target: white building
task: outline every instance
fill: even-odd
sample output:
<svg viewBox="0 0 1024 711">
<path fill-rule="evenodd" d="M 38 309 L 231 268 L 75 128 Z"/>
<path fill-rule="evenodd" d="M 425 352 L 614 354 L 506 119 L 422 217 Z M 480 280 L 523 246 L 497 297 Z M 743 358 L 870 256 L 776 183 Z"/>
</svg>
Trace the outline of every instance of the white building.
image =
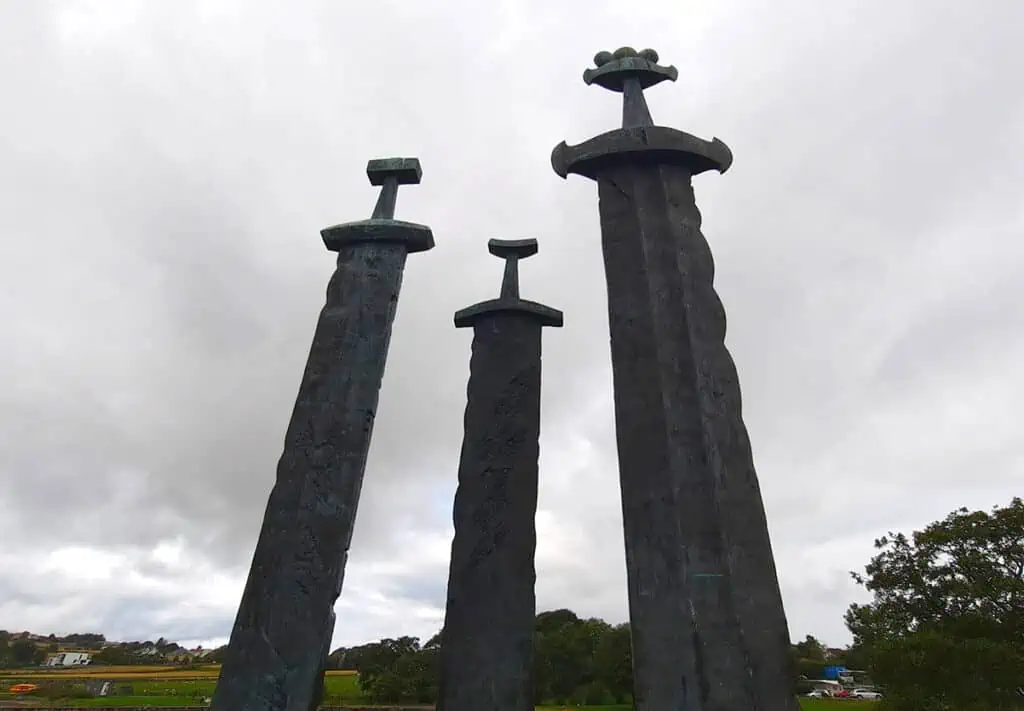
<svg viewBox="0 0 1024 711">
<path fill-rule="evenodd" d="M 44 666 L 51 667 L 62 667 L 86 665 L 90 660 L 90 654 L 87 652 L 60 652 L 49 656 L 44 663 Z"/>
</svg>

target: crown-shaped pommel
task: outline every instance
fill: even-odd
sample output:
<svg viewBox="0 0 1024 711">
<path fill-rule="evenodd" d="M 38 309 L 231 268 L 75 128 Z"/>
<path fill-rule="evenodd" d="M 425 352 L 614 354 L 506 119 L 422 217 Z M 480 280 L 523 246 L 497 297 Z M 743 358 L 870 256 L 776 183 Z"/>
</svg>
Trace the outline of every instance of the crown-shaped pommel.
<svg viewBox="0 0 1024 711">
<path fill-rule="evenodd" d="M 638 52 L 630 47 L 622 47 L 614 52 L 602 51 L 597 53 L 594 58 L 596 68 L 585 70 L 583 78 L 586 85 L 596 84 L 611 91 L 622 92 L 628 79 L 636 79 L 642 90 L 666 80 L 677 81 L 679 71 L 673 66 L 662 66 L 658 64 L 659 55 L 654 49 L 645 49 Z"/>
</svg>

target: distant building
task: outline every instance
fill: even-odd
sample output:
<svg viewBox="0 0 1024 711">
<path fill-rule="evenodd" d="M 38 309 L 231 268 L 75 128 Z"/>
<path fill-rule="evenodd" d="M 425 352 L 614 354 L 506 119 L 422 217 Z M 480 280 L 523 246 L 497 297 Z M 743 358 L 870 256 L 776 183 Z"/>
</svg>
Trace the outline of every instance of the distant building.
<svg viewBox="0 0 1024 711">
<path fill-rule="evenodd" d="M 90 660 L 90 656 L 89 652 L 81 651 L 63 651 L 49 656 L 42 666 L 53 667 L 60 667 L 79 666 L 88 664 Z"/>
</svg>

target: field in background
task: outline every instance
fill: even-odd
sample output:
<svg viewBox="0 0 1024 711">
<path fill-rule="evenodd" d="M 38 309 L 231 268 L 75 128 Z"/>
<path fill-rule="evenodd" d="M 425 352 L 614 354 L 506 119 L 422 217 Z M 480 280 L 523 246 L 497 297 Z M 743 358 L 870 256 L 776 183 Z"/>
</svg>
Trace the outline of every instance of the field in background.
<svg viewBox="0 0 1024 711">
<path fill-rule="evenodd" d="M 215 678 L 219 675 L 220 664 L 209 664 L 184 667 L 171 667 L 164 665 L 87 666 L 78 668 L 58 669 L 0 669 L 0 681 L 13 678 L 34 680 L 39 679 L 91 679 L 95 678 L 114 679 L 127 679 L 131 678 L 150 679 Z M 331 677 L 357 676 L 357 672 L 352 670 L 327 670 L 327 675 Z"/>
<path fill-rule="evenodd" d="M 84 682 L 106 680 L 114 682 L 115 688 L 130 686 L 132 694 L 96 698 L 50 699 L 54 705 L 83 708 L 141 706 L 157 707 L 199 705 L 212 695 L 219 672 L 219 665 L 203 665 L 190 667 L 140 666 L 85 667 L 76 669 L 32 670 L 0 670 L 0 701 L 12 698 L 7 688 L 19 683 L 32 683 L 44 688 L 48 685 L 71 689 L 75 687 L 84 688 Z M 364 705 L 356 671 L 347 670 L 329 670 L 326 677 L 325 704 L 336 705 Z M 839 709 L 862 709 L 875 705 L 871 701 L 814 699 L 800 699 L 801 711 L 831 711 Z M 588 707 L 588 711 L 633 711 L 631 706 Z M 563 711 L 563 707 L 539 707 L 544 711 Z"/>
<path fill-rule="evenodd" d="M 204 665 L 192 667 L 143 666 L 130 666 L 86 667 L 75 669 L 43 670 L 0 670 L 0 702 L 14 697 L 7 690 L 15 684 L 28 683 L 40 685 L 39 695 L 61 705 L 85 708 L 98 707 L 149 706 L 153 707 L 200 705 L 213 694 L 220 669 L 219 665 Z M 362 704 L 362 696 L 356 671 L 347 670 L 328 670 L 325 684 L 325 704 Z M 113 683 L 116 696 L 86 698 L 85 685 L 89 682 L 97 683 L 108 680 Z"/>
</svg>

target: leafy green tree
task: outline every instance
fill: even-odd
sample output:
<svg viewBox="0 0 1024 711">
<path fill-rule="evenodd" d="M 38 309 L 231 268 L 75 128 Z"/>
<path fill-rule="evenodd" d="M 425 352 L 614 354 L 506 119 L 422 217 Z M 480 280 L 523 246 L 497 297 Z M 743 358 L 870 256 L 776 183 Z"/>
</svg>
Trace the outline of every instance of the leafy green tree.
<svg viewBox="0 0 1024 711">
<path fill-rule="evenodd" d="M 798 658 L 803 659 L 824 662 L 826 658 L 826 649 L 824 644 L 811 635 L 807 635 L 805 640 L 794 645 Z"/>
<path fill-rule="evenodd" d="M 226 655 L 227 645 L 223 645 L 208 652 L 205 656 L 204 661 L 214 664 L 218 664 L 223 663 Z"/>
<path fill-rule="evenodd" d="M 862 644 L 854 644 L 847 647 L 844 652 L 841 663 L 849 669 L 854 670 L 865 670 L 868 666 L 867 652 Z"/>
<path fill-rule="evenodd" d="M 403 702 L 430 703 L 436 700 L 439 656 L 439 646 L 420 649 L 417 644 L 415 649 L 409 648 L 385 668 L 377 671 L 365 680 L 361 677 L 361 685 L 371 703 L 398 703 Z"/>
<path fill-rule="evenodd" d="M 46 653 L 32 641 L 26 638 L 20 638 L 11 643 L 9 649 L 9 658 L 11 666 L 18 667 L 35 666 L 41 664 L 45 659 Z"/>
<path fill-rule="evenodd" d="M 617 704 L 627 703 L 632 698 L 633 688 L 631 646 L 631 632 L 628 624 L 621 624 L 610 628 L 603 633 L 594 651 L 594 676 L 602 681 L 613 702 Z"/>
<path fill-rule="evenodd" d="M 380 680 L 379 683 L 386 686 L 378 686 L 379 678 L 387 675 L 404 655 L 416 653 L 420 650 L 419 638 L 404 636 L 396 639 L 389 638 L 349 650 L 347 667 L 359 671 L 361 688 L 372 697 L 390 697 L 397 681 L 389 678 Z"/>
<path fill-rule="evenodd" d="M 630 670 L 628 627 L 617 631 L 604 621 L 597 619 L 581 619 L 569 610 L 558 610 L 539 614 L 536 619 L 535 658 L 535 700 L 539 703 L 549 700 L 558 704 L 607 703 L 631 693 L 631 681 L 625 682 L 623 676 L 625 670 Z M 614 637 L 605 642 L 610 635 Z"/>
<path fill-rule="evenodd" d="M 91 658 L 91 664 L 98 665 L 125 665 L 133 663 L 134 656 L 125 645 L 118 644 L 109 646 L 98 651 Z"/>
<path fill-rule="evenodd" d="M 826 664 L 820 661 L 798 658 L 795 661 L 795 666 L 798 678 L 802 677 L 808 680 L 818 680 L 823 678 Z"/>
<path fill-rule="evenodd" d="M 569 610 L 557 610 L 538 615 L 536 619 L 535 646 L 535 696 L 538 701 L 551 700 L 558 704 L 566 704 L 577 687 L 587 681 L 587 662 L 584 636 L 581 632 L 582 620 Z"/>
<path fill-rule="evenodd" d="M 86 649 L 93 649 L 97 650 L 101 648 L 106 641 L 105 635 L 97 633 L 73 633 L 63 637 L 63 641 L 67 643 L 82 647 Z"/>
<path fill-rule="evenodd" d="M 629 626 L 624 624 L 613 627 L 599 619 L 581 619 L 571 611 L 564 609 L 539 613 L 535 623 L 535 685 L 537 701 L 591 705 L 605 705 L 630 701 L 632 693 L 631 644 Z M 374 704 L 429 703 L 436 701 L 439 658 L 442 636 L 439 632 L 421 646 L 417 638 L 405 637 L 335 650 L 330 656 L 330 664 L 336 668 L 354 669 L 360 673 L 360 687 L 367 700 Z"/>
<path fill-rule="evenodd" d="M 876 681 L 885 687 L 890 706 L 900 711 L 998 711 L 1021 708 L 1024 699 L 1015 692 L 1023 683 L 1020 670 L 1024 668 L 1024 501 L 1015 497 L 1009 505 L 989 512 L 960 509 L 910 536 L 890 533 L 875 542 L 876 553 L 862 575 L 853 572 L 854 579 L 874 595 L 869 605 L 852 604 L 846 614 L 846 622 Z"/>
</svg>

